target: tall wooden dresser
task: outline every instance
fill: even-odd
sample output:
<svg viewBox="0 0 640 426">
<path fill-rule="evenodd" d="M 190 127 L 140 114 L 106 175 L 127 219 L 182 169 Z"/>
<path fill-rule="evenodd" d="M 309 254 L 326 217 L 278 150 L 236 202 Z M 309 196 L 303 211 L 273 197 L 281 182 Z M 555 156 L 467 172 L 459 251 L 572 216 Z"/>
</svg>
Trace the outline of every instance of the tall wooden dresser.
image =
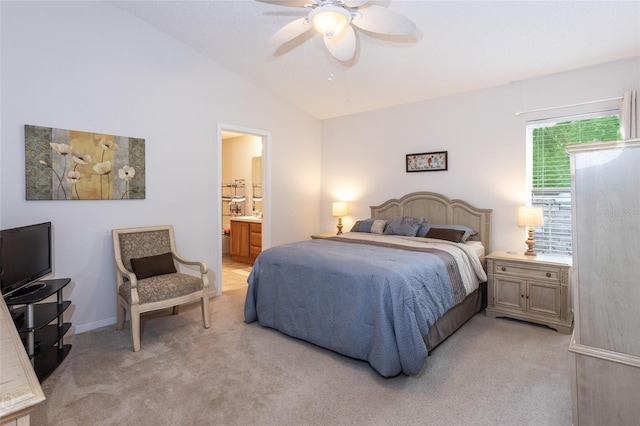
<svg viewBox="0 0 640 426">
<path fill-rule="evenodd" d="M 598 142 L 567 146 L 567 152 L 571 155 L 573 221 L 573 271 L 572 278 L 575 326 L 569 349 L 572 353 L 573 425 L 638 425 L 640 421 L 640 140 L 629 140 L 622 142 Z"/>
</svg>

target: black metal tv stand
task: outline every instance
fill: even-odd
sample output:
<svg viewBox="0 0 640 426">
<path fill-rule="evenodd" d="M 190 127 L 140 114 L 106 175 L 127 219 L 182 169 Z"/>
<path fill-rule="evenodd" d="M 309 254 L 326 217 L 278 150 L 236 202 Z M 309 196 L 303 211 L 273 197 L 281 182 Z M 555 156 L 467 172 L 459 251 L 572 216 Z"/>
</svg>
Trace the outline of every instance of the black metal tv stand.
<svg viewBox="0 0 640 426">
<path fill-rule="evenodd" d="M 21 298 L 27 296 L 32 295 L 44 289 L 47 285 L 45 281 L 37 281 L 20 288 L 12 293 L 7 298 Z"/>
<path fill-rule="evenodd" d="M 22 339 L 26 350 L 38 378 L 42 382 L 61 364 L 68 354 L 71 348 L 71 344 L 64 344 L 63 337 L 72 325 L 63 321 L 63 313 L 70 306 L 72 302 L 63 300 L 63 288 L 71 281 L 69 277 L 38 282 L 46 285 L 36 287 L 35 291 L 28 291 L 24 294 L 13 294 L 5 299 L 6 304 L 10 307 L 16 328 Z M 56 293 L 56 302 L 38 303 Z"/>
</svg>

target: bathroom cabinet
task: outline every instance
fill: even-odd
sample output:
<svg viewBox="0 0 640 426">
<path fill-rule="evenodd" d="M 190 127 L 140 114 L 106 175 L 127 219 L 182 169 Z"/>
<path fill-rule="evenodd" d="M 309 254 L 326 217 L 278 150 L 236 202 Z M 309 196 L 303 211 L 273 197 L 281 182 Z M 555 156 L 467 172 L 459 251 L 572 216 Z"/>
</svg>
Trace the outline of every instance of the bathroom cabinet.
<svg viewBox="0 0 640 426">
<path fill-rule="evenodd" d="M 252 218 L 247 218 L 239 217 L 237 218 L 232 218 L 231 223 L 230 255 L 233 260 L 252 264 L 260 253 L 262 248 L 262 223 Z"/>
</svg>

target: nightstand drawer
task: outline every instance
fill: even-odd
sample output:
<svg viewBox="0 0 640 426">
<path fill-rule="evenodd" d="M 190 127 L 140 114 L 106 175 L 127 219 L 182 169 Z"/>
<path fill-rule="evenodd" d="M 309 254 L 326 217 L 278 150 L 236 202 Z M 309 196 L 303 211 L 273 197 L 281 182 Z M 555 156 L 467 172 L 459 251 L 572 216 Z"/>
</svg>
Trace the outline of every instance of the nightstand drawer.
<svg viewBox="0 0 640 426">
<path fill-rule="evenodd" d="M 559 269 L 550 267 L 538 267 L 526 266 L 512 262 L 505 262 L 495 261 L 494 266 L 493 273 L 504 275 L 511 275 L 520 277 L 525 276 L 531 279 L 538 279 L 555 281 L 559 281 Z"/>
</svg>

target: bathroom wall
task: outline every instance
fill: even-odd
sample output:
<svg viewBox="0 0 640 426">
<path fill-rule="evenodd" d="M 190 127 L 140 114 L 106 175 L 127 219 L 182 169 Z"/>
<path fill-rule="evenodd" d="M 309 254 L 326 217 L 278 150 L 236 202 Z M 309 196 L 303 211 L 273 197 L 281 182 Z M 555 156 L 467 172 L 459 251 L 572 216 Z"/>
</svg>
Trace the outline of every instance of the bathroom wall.
<svg viewBox="0 0 640 426">
<path fill-rule="evenodd" d="M 241 215 L 248 215 L 252 214 L 252 161 L 253 157 L 259 157 L 262 153 L 262 141 L 261 137 L 250 135 L 239 135 L 241 136 L 229 137 L 224 138 L 222 144 L 222 184 L 234 183 L 238 179 L 244 179 L 245 183 L 244 192 L 246 199 L 241 205 Z M 222 224 L 223 230 L 230 227 L 231 212 L 229 207 L 229 203 L 223 201 L 222 206 Z M 223 235 L 222 254 L 229 254 L 229 244 L 228 237 Z M 229 194 L 229 190 L 233 195 L 233 188 L 223 188 L 223 194 Z M 238 194 L 242 194 L 242 190 L 238 189 Z"/>
</svg>

